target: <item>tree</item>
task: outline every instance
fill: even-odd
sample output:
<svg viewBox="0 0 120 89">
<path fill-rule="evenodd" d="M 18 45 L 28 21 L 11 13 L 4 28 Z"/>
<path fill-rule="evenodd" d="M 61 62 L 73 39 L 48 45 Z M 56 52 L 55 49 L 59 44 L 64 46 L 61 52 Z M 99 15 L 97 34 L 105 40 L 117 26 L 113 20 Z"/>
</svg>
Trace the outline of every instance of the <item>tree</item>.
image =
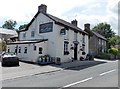
<svg viewBox="0 0 120 89">
<path fill-rule="evenodd" d="M 0 51 L 5 51 L 6 49 L 6 42 L 4 41 L 0 41 Z"/>
<path fill-rule="evenodd" d="M 119 56 L 119 50 L 117 48 L 113 47 L 107 51 L 110 51 L 108 52 L 114 55 L 115 56 L 115 60 L 118 54 Z"/>
<path fill-rule="evenodd" d="M 4 28 L 9 29 L 13 29 L 11 30 L 15 29 L 15 27 L 17 24 L 17 22 L 12 20 L 7 20 L 9 21 L 5 21 L 5 23 L 1 26 Z"/>
<path fill-rule="evenodd" d="M 23 24 L 25 25 L 20 25 L 19 30 L 26 28 L 28 24 Z"/>
<path fill-rule="evenodd" d="M 112 37 L 112 36 L 116 34 L 114 33 L 116 32 L 112 31 L 110 24 L 107 24 L 106 22 L 104 23 L 100 23 L 93 28 L 92 30 L 102 35 L 106 38 L 107 38 L 107 39 Z"/>
<path fill-rule="evenodd" d="M 108 43 L 112 46 L 114 47 L 114 46 L 119 44 L 120 42 L 120 36 L 116 35 L 112 36 L 112 37 L 108 39 Z"/>
</svg>

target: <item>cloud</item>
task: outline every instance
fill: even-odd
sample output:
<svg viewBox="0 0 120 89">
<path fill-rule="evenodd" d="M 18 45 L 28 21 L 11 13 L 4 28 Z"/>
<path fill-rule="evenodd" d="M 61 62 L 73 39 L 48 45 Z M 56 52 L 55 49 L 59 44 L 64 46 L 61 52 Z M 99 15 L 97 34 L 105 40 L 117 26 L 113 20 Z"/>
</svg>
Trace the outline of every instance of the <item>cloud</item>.
<svg viewBox="0 0 120 89">
<path fill-rule="evenodd" d="M 10 19 L 16 20 L 18 23 L 19 24 L 26 23 L 30 22 L 30 21 L 36 13 L 40 4 L 46 4 L 47 6 L 47 12 L 53 15 L 63 19 L 70 22 L 71 20 L 76 19 L 78 20 L 78 26 L 81 28 L 83 28 L 85 23 L 89 22 L 91 24 L 91 28 L 95 26 L 97 24 L 101 22 L 106 22 L 110 23 L 113 29 L 116 29 L 115 31 L 117 31 L 117 25 L 118 16 L 117 12 L 118 8 L 117 6 L 118 4 L 118 0 L 102 0 L 104 1 L 98 0 L 63 0 L 2 0 L 0 4 L 0 11 L 1 11 L 0 15 L 0 20 L 3 21 L 1 18 L 4 18 L 4 20 Z M 1 21 L 0 23 L 1 25 Z"/>
<path fill-rule="evenodd" d="M 65 19 L 71 21 L 71 20 L 76 19 L 78 20 L 78 26 L 82 28 L 82 29 L 84 28 L 83 24 L 88 23 L 92 24 L 91 25 L 91 29 L 92 28 L 99 23 L 104 22 L 106 22 L 111 25 L 112 28 L 117 34 L 118 30 L 118 15 L 117 13 L 118 9 L 117 4 L 118 6 L 118 0 L 105 0 L 103 1 L 97 0 L 94 2 L 90 3 L 90 5 L 86 3 L 85 5 L 81 5 L 80 7 L 80 5 L 76 6 L 73 8 L 69 10 L 63 14 L 63 18 L 67 18 Z"/>
</svg>

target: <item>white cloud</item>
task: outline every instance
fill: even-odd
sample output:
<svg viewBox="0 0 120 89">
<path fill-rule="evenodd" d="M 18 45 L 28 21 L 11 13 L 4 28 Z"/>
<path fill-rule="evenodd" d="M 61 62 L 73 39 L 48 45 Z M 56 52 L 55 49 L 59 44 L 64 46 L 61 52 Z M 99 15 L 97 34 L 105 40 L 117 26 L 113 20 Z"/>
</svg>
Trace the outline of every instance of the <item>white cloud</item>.
<svg viewBox="0 0 120 89">
<path fill-rule="evenodd" d="M 1 10 L 0 17 L 1 18 L 12 19 L 17 21 L 18 22 L 29 22 L 36 13 L 40 4 L 46 4 L 47 6 L 47 12 L 51 14 L 66 20 L 70 22 L 71 20 L 76 19 L 78 20 L 78 23 L 81 28 L 83 28 L 83 24 L 86 24 L 84 23 L 89 22 L 91 24 L 91 28 L 92 27 L 100 22 L 107 22 L 111 24 L 113 29 L 116 29 L 117 31 L 117 21 L 114 21 L 118 19 L 117 12 L 117 6 L 118 0 L 102 0 L 104 1 L 98 0 L 64 0 L 1 0 L 0 7 L 0 12 Z"/>
</svg>

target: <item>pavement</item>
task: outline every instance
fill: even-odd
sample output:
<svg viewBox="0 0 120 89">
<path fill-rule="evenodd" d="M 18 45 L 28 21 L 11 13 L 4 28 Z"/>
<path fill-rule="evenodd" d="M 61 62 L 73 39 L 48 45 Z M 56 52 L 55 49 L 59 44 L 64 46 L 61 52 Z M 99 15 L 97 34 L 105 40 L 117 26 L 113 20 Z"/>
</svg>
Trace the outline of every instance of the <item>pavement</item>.
<svg viewBox="0 0 120 89">
<path fill-rule="evenodd" d="M 1 78 L 0 81 L 2 81 L 12 79 L 24 77 L 28 76 L 32 76 L 35 75 L 48 73 L 55 72 L 67 69 L 78 67 L 88 66 L 89 67 L 92 65 L 98 65 L 96 64 L 106 63 L 106 61 L 102 60 L 102 61 L 98 59 L 95 59 L 95 61 L 76 61 L 67 63 L 63 63 L 60 65 L 51 64 L 51 65 L 42 66 L 31 64 L 26 64 L 25 62 L 26 66 L 21 66 L 25 63 L 20 63 L 20 66 L 18 67 L 13 67 L 11 68 L 7 67 L 3 68 L 5 67 L 0 67 L 1 70 L 2 68 L 2 74 L 1 72 L 2 76 L 2 80 Z M 107 62 L 109 62 L 108 60 Z"/>
</svg>

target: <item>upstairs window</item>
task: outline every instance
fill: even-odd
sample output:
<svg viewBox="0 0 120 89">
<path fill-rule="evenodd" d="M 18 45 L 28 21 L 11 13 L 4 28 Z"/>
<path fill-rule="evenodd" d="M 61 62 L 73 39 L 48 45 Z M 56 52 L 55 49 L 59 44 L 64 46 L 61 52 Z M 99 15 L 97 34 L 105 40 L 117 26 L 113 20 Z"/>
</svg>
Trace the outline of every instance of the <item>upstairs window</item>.
<svg viewBox="0 0 120 89">
<path fill-rule="evenodd" d="M 84 34 L 82 40 L 84 44 L 85 42 L 85 36 Z"/>
<path fill-rule="evenodd" d="M 31 31 L 31 37 L 34 37 L 35 35 L 35 31 Z"/>
<path fill-rule="evenodd" d="M 40 24 L 39 29 L 39 33 L 43 33 L 52 32 L 53 30 L 53 22 L 49 22 L 49 23 Z"/>
<path fill-rule="evenodd" d="M 101 39 L 97 40 L 99 41 L 99 46 L 101 43 Z"/>
<path fill-rule="evenodd" d="M 74 40 L 77 41 L 77 32 L 74 32 Z"/>
<path fill-rule="evenodd" d="M 66 26 L 65 29 L 65 33 L 64 38 L 65 40 L 69 40 L 69 30 Z"/>
<path fill-rule="evenodd" d="M 26 36 L 26 32 L 24 33 L 23 34 L 23 38 L 27 37 Z"/>
</svg>

